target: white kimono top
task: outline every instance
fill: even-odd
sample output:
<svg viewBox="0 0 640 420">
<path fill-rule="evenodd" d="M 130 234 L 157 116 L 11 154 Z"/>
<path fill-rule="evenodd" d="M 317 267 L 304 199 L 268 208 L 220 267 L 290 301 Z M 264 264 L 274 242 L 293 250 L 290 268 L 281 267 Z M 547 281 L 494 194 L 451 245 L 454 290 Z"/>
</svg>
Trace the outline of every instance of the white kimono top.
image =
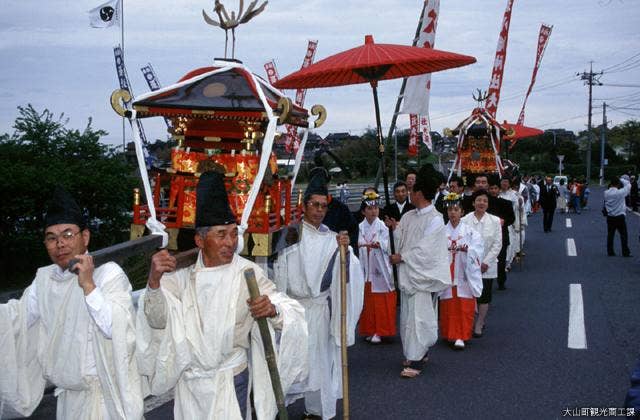
<svg viewBox="0 0 640 420">
<path fill-rule="evenodd" d="M 234 386 L 234 374 L 240 373 L 248 364 L 257 419 L 274 419 L 277 410 L 258 326 L 250 313 L 246 300 L 250 298 L 243 271 L 250 268 L 254 270 L 261 295 L 267 295 L 278 310 L 279 317 L 269 319 L 269 324 L 282 332 L 278 347 L 272 334 L 283 391 L 285 395 L 293 381 L 304 379 L 308 369 L 306 348 L 307 332 L 303 311 L 298 303 L 278 292 L 259 266 L 235 254 L 230 264 L 213 267 L 204 267 L 201 252 L 195 265 L 163 275 L 160 288 L 154 291 L 146 290 L 140 298 L 137 341 L 140 372 L 148 378 L 152 394 L 160 395 L 175 387 L 174 415 L 176 419 L 212 419 L 240 420 L 241 414 Z"/>
<path fill-rule="evenodd" d="M 304 306 L 309 333 L 309 377 L 306 384 L 301 383 L 291 389 L 291 394 L 322 390 L 322 417 L 326 419 L 336 416 L 336 400 L 342 397 L 341 354 L 341 335 L 340 264 L 339 251 L 335 232 L 330 231 L 327 226 L 321 225 L 319 229 L 303 221 L 302 231 L 300 241 L 279 253 L 274 268 L 278 290 L 285 292 Z M 349 246 L 347 269 L 348 274 L 347 293 L 347 342 L 349 346 L 355 343 L 355 329 L 362 309 L 364 297 L 364 284 L 360 263 Z"/>
<path fill-rule="evenodd" d="M 371 291 L 374 293 L 385 293 L 395 290 L 392 275 L 392 270 L 389 258 L 389 231 L 386 225 L 377 217 L 370 225 L 366 218 L 359 224 L 359 230 L 358 243 L 360 260 L 365 281 L 371 282 Z M 369 248 L 365 246 L 379 242 L 380 248 Z"/>
<path fill-rule="evenodd" d="M 447 239 L 443 218 L 433 204 L 421 209 L 414 209 L 406 213 L 394 231 L 394 239 L 396 243 L 396 252 L 401 255 L 402 261 L 398 266 L 398 280 L 401 297 L 400 332 L 405 358 L 414 361 L 421 360 L 432 345 L 437 341 L 438 335 L 437 306 L 437 293 L 451 286 L 451 278 L 448 260 Z"/>
<path fill-rule="evenodd" d="M 140 419 L 144 415 L 141 384 L 134 355 L 135 345 L 135 321 L 129 281 L 122 269 L 115 263 L 107 263 L 95 269 L 93 277 L 97 288 L 86 297 L 78 282 L 78 276 L 53 265 L 39 268 L 32 285 L 28 287 L 20 300 L 12 300 L 0 307 L 0 365 L 2 369 L 0 376 L 0 400 L 22 415 L 29 416 L 40 402 L 47 381 L 56 386 L 57 419 Z"/>
<path fill-rule="evenodd" d="M 484 250 L 484 254 L 481 262 L 488 265 L 487 271 L 481 275 L 484 278 L 497 278 L 497 258 L 500 252 L 502 245 L 502 240 L 501 219 L 486 212 L 480 221 L 477 219 L 474 212 L 465 215 L 461 220 L 461 223 L 464 223 L 479 233 L 483 237 Z"/>
<path fill-rule="evenodd" d="M 473 229 L 461 222 L 454 228 L 449 221 L 446 226 L 449 254 L 449 261 L 452 278 L 452 286 L 457 286 L 457 296 L 461 298 L 472 298 L 481 296 L 483 286 L 480 265 L 483 254 L 483 244 L 482 237 Z M 439 294 L 440 299 L 452 299 L 452 288 L 447 288 Z"/>
</svg>

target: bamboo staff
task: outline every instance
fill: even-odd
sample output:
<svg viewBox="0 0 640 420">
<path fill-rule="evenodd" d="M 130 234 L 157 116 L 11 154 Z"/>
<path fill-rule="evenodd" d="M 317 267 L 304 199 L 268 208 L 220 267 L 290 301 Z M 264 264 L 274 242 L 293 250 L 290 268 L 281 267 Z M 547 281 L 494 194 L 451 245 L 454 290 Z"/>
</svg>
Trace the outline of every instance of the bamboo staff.
<svg viewBox="0 0 640 420">
<path fill-rule="evenodd" d="M 341 319 L 341 348 L 342 370 L 343 405 L 343 419 L 349 420 L 349 388 L 348 365 L 347 342 L 347 246 L 343 245 L 340 245 L 340 291 L 341 309 L 340 313 Z M 346 234 L 346 232 L 341 232 L 341 234 Z"/>
<path fill-rule="evenodd" d="M 280 420 L 288 420 L 288 414 L 286 408 L 283 390 L 277 366 L 276 358 L 267 321 L 264 317 L 257 320 L 263 344 L 272 386 L 278 410 L 278 415 Z M 251 299 L 256 299 L 261 295 L 256 280 L 254 270 L 250 268 L 244 271 L 244 275 Z"/>
</svg>

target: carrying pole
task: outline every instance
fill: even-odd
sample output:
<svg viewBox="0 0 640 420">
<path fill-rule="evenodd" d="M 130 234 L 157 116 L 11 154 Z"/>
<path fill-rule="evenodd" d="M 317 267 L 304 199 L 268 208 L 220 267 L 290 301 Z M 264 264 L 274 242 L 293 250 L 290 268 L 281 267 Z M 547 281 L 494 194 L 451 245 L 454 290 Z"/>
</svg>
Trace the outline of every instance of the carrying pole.
<svg viewBox="0 0 640 420">
<path fill-rule="evenodd" d="M 349 385 L 348 364 L 347 341 L 347 246 L 343 245 L 340 245 L 340 289 L 341 309 L 340 307 L 341 335 L 342 385 L 343 393 L 343 419 L 348 420 L 349 418 Z"/>
<path fill-rule="evenodd" d="M 278 418 L 282 420 L 288 420 L 288 414 L 286 408 L 285 400 L 280 377 L 278 370 L 276 357 L 270 332 L 266 318 L 258 318 L 257 321 L 264 349 L 270 377 L 278 411 Z M 250 268 L 244 271 L 244 275 L 250 295 L 252 301 L 260 296 L 260 291 L 255 276 L 255 271 Z"/>
</svg>

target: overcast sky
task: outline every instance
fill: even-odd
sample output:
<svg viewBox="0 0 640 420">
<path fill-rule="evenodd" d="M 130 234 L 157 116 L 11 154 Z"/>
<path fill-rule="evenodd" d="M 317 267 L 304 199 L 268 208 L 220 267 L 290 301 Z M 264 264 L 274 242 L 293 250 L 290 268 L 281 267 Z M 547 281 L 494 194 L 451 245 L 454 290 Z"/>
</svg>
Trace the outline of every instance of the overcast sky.
<svg viewBox="0 0 640 420">
<path fill-rule="evenodd" d="M 515 0 L 498 119 L 516 120 L 531 76 L 540 24 L 545 23 L 554 27 L 538 76 L 537 85 L 528 102 L 526 124 L 544 129 L 562 127 L 574 130 L 585 129 L 587 122 L 587 88 L 575 74 L 587 70 L 592 59 L 594 71 L 606 70 L 600 81 L 605 84 L 594 89 L 594 126 L 602 122 L 602 99 L 619 109 L 610 108 L 608 119 L 615 125 L 640 114 L 640 0 Z M 3 12 L 0 17 L 0 133 L 11 132 L 19 105 L 33 104 L 38 111 L 47 108 L 57 114 L 64 112 L 73 128 L 83 128 L 88 118 L 93 117 L 93 127 L 108 130 L 107 143 L 121 144 L 121 121 L 109 106 L 109 94 L 118 87 L 112 49 L 120 40 L 119 28 L 95 29 L 89 27 L 87 11 L 102 1 L 36 0 L 3 0 Z M 282 77 L 300 67 L 309 38 L 319 40 L 316 60 L 363 43 L 365 34 L 373 34 L 377 43 L 410 44 L 415 32 L 423 0 L 271 0 L 264 13 L 237 31 L 236 56 L 257 74 L 264 75 L 263 64 L 273 58 Z M 163 85 L 171 84 L 192 69 L 205 66 L 224 53 L 224 32 L 204 23 L 200 10 L 212 11 L 213 0 L 125 0 L 125 60 L 135 96 L 149 91 L 139 69 L 150 61 Z M 435 48 L 476 56 L 477 64 L 434 74 L 432 80 L 431 115 L 433 129 L 441 132 L 446 127 L 454 127 L 475 107 L 471 94 L 478 88 L 487 89 L 506 0 L 441 0 Z M 316 132 L 323 136 L 331 132 L 346 131 L 356 134 L 375 124 L 370 88 L 367 84 L 348 87 L 309 90 L 305 105 L 322 104 L 328 109 L 328 122 Z M 401 81 L 383 81 L 379 87 L 383 126 L 389 127 Z M 148 139 L 166 138 L 166 130 L 161 119 L 144 120 Z M 229 10 L 237 9 L 238 0 L 222 0 Z M 407 128 L 407 116 L 399 118 L 398 127 Z"/>
</svg>

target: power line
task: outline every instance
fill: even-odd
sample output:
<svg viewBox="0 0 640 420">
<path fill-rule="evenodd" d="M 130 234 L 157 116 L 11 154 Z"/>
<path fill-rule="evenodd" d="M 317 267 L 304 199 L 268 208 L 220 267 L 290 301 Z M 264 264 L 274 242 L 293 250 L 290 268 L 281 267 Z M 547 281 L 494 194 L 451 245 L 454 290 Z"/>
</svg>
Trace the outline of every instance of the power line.
<svg viewBox="0 0 640 420">
<path fill-rule="evenodd" d="M 615 87 L 637 88 L 640 88 L 640 85 L 628 84 L 617 84 L 609 83 L 605 84 L 601 83 L 598 85 L 602 86 Z M 602 72 L 599 73 L 602 74 Z"/>
<path fill-rule="evenodd" d="M 636 59 L 634 58 L 640 57 L 640 53 L 638 53 L 616 64 L 610 66 L 603 69 L 604 72 L 611 72 L 617 67 L 624 65 L 630 61 Z"/>
</svg>

